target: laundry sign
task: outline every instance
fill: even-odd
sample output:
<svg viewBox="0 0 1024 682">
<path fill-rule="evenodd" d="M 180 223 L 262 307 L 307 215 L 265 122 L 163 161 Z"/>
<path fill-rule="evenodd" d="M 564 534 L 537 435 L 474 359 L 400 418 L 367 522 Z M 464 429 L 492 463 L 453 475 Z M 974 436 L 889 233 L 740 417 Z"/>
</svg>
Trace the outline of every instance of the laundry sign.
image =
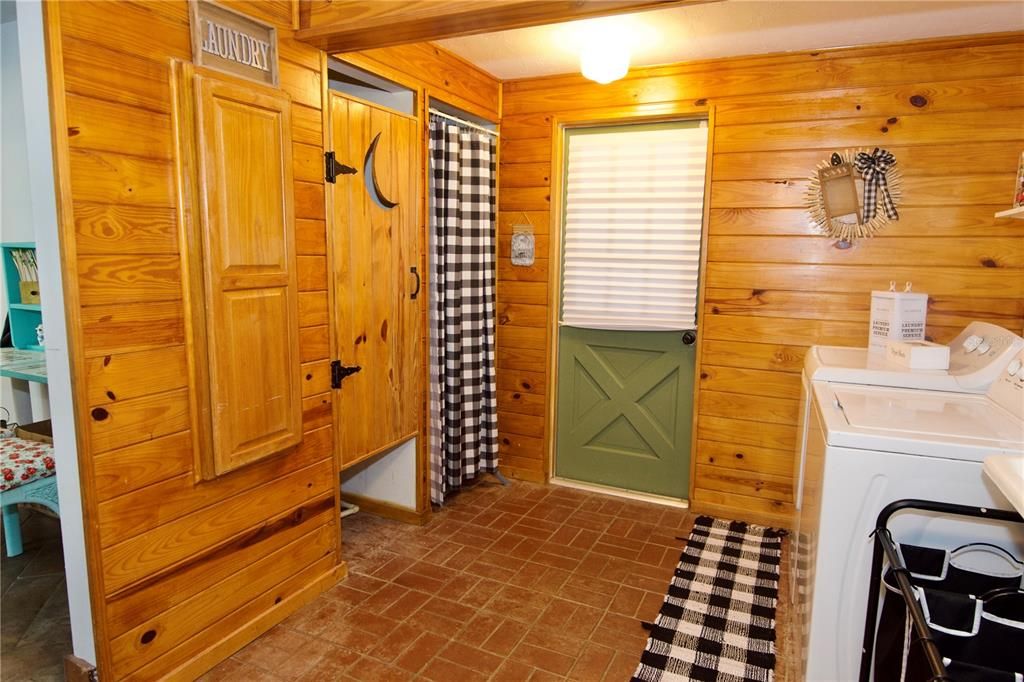
<svg viewBox="0 0 1024 682">
<path fill-rule="evenodd" d="M 278 83 L 277 30 L 272 26 L 206 0 L 192 0 L 191 4 L 191 29 L 193 53 L 193 62 L 198 66 L 204 66 L 276 87 Z"/>
</svg>

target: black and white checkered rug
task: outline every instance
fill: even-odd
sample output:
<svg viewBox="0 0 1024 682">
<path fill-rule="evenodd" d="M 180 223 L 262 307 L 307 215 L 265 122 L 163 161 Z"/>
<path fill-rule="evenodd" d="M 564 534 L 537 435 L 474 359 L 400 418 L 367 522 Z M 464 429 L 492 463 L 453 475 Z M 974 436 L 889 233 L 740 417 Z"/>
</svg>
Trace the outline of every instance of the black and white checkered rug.
<svg viewBox="0 0 1024 682">
<path fill-rule="evenodd" d="M 775 621 L 781 549 L 781 533 L 767 528 L 702 516 L 697 518 L 632 681 L 645 682 L 679 682 L 690 680 L 709 682 L 767 682 L 773 679 L 775 663 Z"/>
</svg>

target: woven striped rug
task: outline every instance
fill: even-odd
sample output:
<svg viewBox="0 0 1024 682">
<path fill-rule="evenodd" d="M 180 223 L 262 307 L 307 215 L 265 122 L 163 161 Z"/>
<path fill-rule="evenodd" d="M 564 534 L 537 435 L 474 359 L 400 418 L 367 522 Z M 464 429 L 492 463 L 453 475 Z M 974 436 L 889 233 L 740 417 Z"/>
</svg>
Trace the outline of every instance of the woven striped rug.
<svg viewBox="0 0 1024 682">
<path fill-rule="evenodd" d="M 782 532 L 762 527 L 701 516 L 695 522 L 639 664 L 632 679 L 641 682 L 681 682 L 691 680 L 706 682 L 767 682 L 773 679 L 775 664 L 775 620 L 778 592 Z"/>
</svg>

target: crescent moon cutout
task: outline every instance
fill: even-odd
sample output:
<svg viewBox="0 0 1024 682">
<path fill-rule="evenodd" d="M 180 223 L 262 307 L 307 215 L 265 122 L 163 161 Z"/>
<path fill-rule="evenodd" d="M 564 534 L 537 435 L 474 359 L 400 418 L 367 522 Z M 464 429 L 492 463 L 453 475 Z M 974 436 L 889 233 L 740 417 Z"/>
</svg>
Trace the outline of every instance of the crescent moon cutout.
<svg viewBox="0 0 1024 682">
<path fill-rule="evenodd" d="M 378 133 L 374 138 L 369 147 L 366 153 L 364 161 L 364 176 L 372 185 L 372 192 L 375 199 L 383 206 L 389 209 L 398 205 L 398 202 L 392 201 L 386 198 L 382 192 L 376 176 L 374 163 L 375 153 L 380 137 L 381 133 Z"/>
</svg>

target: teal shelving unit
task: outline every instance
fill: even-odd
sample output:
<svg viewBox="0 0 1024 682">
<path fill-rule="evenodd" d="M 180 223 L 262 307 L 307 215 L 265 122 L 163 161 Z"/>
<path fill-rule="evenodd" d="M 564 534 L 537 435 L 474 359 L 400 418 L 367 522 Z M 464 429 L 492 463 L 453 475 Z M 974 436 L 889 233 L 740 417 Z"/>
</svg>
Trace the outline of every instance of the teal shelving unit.
<svg viewBox="0 0 1024 682">
<path fill-rule="evenodd" d="M 41 305 L 37 303 L 27 303 L 22 301 L 19 276 L 11 252 L 17 250 L 28 250 L 35 251 L 35 242 L 11 242 L 0 244 L 0 252 L 2 252 L 3 268 L 7 293 L 7 301 L 9 310 L 13 345 L 16 349 L 42 351 L 43 349 L 37 342 L 36 327 L 42 323 Z"/>
</svg>

